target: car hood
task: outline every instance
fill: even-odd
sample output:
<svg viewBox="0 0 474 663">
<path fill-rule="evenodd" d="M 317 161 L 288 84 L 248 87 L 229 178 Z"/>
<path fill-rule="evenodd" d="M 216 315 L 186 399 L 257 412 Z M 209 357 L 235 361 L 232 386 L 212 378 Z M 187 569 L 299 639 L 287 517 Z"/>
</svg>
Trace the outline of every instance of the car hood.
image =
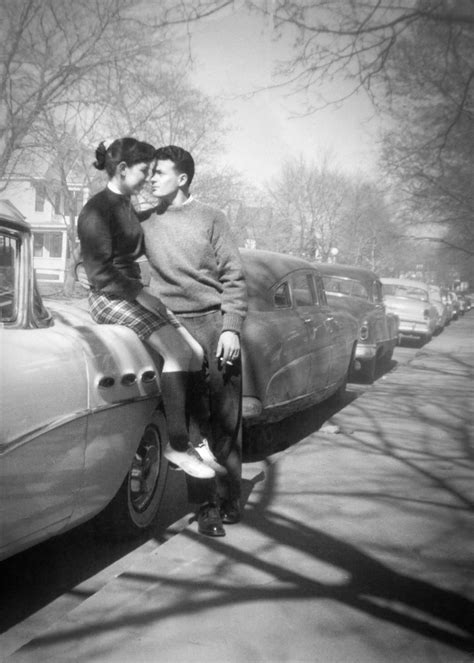
<svg viewBox="0 0 474 663">
<path fill-rule="evenodd" d="M 342 310 L 347 312 L 354 316 L 360 323 L 366 314 L 373 309 L 373 304 L 364 299 L 352 297 L 344 295 L 337 295 L 329 293 L 326 293 L 327 300 L 330 307 L 336 310 Z"/>
</svg>

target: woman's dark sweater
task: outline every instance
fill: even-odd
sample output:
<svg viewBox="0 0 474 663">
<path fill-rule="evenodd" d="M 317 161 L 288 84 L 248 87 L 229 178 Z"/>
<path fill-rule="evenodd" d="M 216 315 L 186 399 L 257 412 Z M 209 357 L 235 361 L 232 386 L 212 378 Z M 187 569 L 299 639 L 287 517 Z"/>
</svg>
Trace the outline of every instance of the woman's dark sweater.
<svg viewBox="0 0 474 663">
<path fill-rule="evenodd" d="M 81 245 L 82 258 L 85 270 L 93 291 L 100 291 L 133 301 L 143 288 L 137 259 L 144 253 L 144 238 L 140 222 L 129 197 L 118 194 L 107 188 L 92 197 L 81 210 L 78 220 L 78 235 Z"/>
</svg>

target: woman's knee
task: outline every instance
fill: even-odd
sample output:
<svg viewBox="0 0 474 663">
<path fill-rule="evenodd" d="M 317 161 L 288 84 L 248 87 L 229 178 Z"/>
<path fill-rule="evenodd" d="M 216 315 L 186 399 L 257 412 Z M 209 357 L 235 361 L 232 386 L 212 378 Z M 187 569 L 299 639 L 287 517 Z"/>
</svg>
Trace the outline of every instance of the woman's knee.
<svg viewBox="0 0 474 663">
<path fill-rule="evenodd" d="M 148 344 L 161 355 L 165 363 L 172 362 L 179 370 L 188 370 L 195 356 L 193 348 L 172 328 L 172 333 L 170 333 L 168 328 L 163 334 L 161 330 L 153 333 L 147 340 Z"/>
</svg>

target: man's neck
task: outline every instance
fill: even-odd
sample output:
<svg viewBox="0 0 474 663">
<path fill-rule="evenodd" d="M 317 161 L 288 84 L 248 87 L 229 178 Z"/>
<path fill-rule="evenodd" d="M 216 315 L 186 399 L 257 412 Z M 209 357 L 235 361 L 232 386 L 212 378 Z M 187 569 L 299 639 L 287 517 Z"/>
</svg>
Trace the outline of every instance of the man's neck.
<svg viewBox="0 0 474 663">
<path fill-rule="evenodd" d="M 188 202 L 189 202 L 190 198 L 191 197 L 189 192 L 187 190 L 186 192 L 181 189 L 179 189 L 174 198 L 169 202 L 169 206 L 172 207 L 178 207 L 182 206 Z"/>
</svg>

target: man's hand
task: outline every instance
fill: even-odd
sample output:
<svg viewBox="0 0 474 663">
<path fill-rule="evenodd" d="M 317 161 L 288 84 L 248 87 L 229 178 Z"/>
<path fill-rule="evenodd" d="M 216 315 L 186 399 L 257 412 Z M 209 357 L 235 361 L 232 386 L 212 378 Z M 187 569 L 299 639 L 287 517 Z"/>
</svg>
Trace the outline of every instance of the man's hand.
<svg viewBox="0 0 474 663">
<path fill-rule="evenodd" d="M 227 363 L 231 364 L 239 358 L 240 354 L 240 339 L 238 333 L 231 331 L 223 331 L 220 336 L 216 353 L 216 357 L 221 359 L 224 365 Z"/>
</svg>

